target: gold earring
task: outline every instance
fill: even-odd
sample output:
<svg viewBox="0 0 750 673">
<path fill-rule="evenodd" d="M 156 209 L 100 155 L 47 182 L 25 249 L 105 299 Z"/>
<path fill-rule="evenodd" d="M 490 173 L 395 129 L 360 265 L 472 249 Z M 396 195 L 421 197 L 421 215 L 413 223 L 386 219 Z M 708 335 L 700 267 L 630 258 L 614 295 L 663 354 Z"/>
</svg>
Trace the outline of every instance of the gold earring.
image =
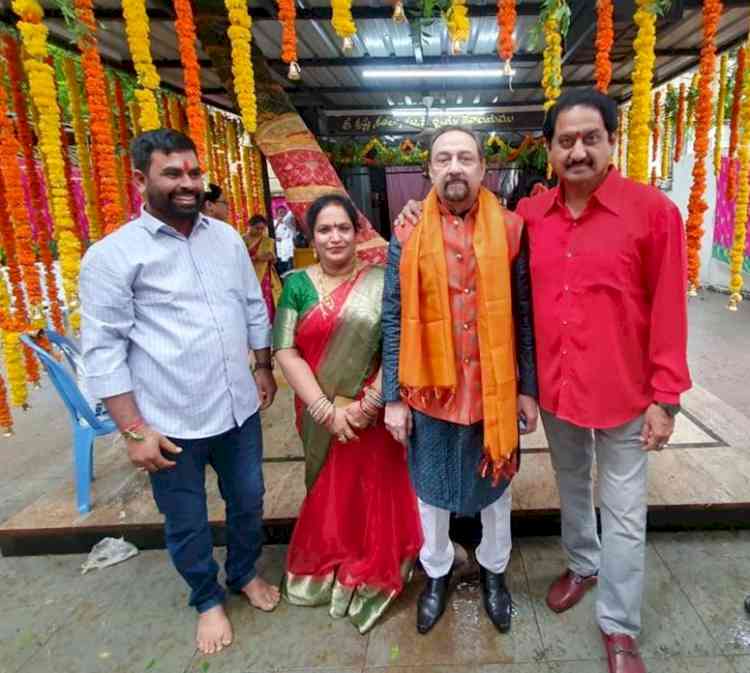
<svg viewBox="0 0 750 673">
<path fill-rule="evenodd" d="M 318 258 L 318 256 L 317 249 L 313 246 L 312 250 L 313 254 L 313 258 L 317 260 Z"/>
</svg>

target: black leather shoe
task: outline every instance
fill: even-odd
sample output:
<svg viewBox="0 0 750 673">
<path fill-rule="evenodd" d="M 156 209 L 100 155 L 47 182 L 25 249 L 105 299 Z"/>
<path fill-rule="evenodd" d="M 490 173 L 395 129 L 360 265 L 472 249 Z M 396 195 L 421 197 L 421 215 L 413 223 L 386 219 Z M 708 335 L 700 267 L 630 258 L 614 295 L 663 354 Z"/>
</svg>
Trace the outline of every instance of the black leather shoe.
<svg viewBox="0 0 750 673">
<path fill-rule="evenodd" d="M 452 571 L 447 574 L 439 578 L 428 578 L 425 586 L 418 598 L 417 611 L 417 629 L 420 634 L 425 634 L 431 630 L 440 619 L 445 609 L 447 602 L 449 587 Z"/>
<path fill-rule="evenodd" d="M 480 581 L 482 589 L 484 607 L 490 619 L 497 629 L 502 633 L 508 632 L 511 626 L 512 604 L 511 594 L 506 586 L 504 573 L 494 573 L 480 566 Z"/>
</svg>

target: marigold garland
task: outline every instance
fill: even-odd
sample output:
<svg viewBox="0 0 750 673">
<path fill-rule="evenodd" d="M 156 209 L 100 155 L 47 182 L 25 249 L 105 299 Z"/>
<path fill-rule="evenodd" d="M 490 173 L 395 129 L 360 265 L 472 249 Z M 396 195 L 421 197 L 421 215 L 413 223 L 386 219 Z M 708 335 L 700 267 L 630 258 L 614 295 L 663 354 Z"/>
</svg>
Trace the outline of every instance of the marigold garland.
<svg viewBox="0 0 750 673">
<path fill-rule="evenodd" d="M 733 233 L 733 242 L 730 254 L 730 276 L 729 287 L 730 293 L 729 310 L 735 310 L 742 299 L 742 292 L 743 283 L 742 270 L 745 252 L 747 231 L 746 227 L 749 211 L 748 206 L 750 202 L 750 77 L 746 73 L 743 80 L 742 103 L 740 115 L 741 137 L 738 154 L 739 158 L 739 169 L 737 179 L 738 184 Z"/>
<path fill-rule="evenodd" d="M 607 93 L 612 74 L 612 65 L 610 55 L 614 40 L 614 24 L 613 20 L 614 6 L 612 0 L 597 0 L 597 31 L 595 43 L 596 49 L 595 67 L 596 81 L 596 88 L 603 93 Z"/>
<path fill-rule="evenodd" d="M 737 56 L 736 68 L 734 75 L 735 84 L 734 88 L 731 121 L 730 141 L 728 153 L 727 199 L 731 201 L 735 200 L 737 191 L 736 168 L 736 164 L 735 160 L 737 153 L 737 149 L 739 137 L 739 122 L 742 105 L 743 85 L 746 74 L 746 52 L 744 44 L 739 50 Z"/>
<path fill-rule="evenodd" d="M 190 0 L 173 0 L 176 17 L 175 22 L 181 63 L 183 68 L 183 75 L 187 104 L 186 113 L 188 125 L 188 132 L 196 147 L 199 164 L 204 168 L 206 164 L 205 123 L 201 98 L 201 91 L 200 68 L 195 47 L 197 40 L 191 4 Z"/>
<path fill-rule="evenodd" d="M 99 231 L 98 208 L 96 190 L 93 180 L 88 140 L 85 123 L 83 118 L 81 102 L 82 95 L 78 83 L 78 78 L 73 60 L 66 57 L 63 62 L 63 70 L 67 87 L 69 92 L 70 109 L 83 190 L 85 198 L 85 211 L 89 226 L 89 236 L 92 228 Z"/>
<path fill-rule="evenodd" d="M 622 106 L 618 110 L 618 125 L 617 148 L 617 168 L 621 173 L 625 173 L 624 166 L 624 147 L 626 135 L 626 125 L 627 115 L 625 115 Z"/>
<path fill-rule="evenodd" d="M 656 30 L 655 32 L 656 18 L 651 0 L 636 0 L 638 5 L 633 19 L 639 30 L 633 44 L 635 54 L 632 74 L 633 90 L 631 109 L 631 121 L 628 142 L 628 173 L 630 178 L 646 184 L 649 177 L 649 129 L 652 82 L 655 59 Z"/>
<path fill-rule="evenodd" d="M 462 46 L 469 40 L 470 34 L 470 22 L 466 0 L 451 0 L 451 4 L 445 16 L 446 25 L 451 42 L 451 51 L 454 55 L 460 53 Z"/>
<path fill-rule="evenodd" d="M 699 71 L 693 74 L 687 93 L 687 109 L 685 129 L 688 133 L 693 126 L 695 121 L 696 104 L 698 95 L 700 80 Z"/>
<path fill-rule="evenodd" d="M 24 350 L 20 340 L 20 332 L 13 330 L 7 330 L 3 329 L 2 334 L 3 350 L 10 391 L 11 403 L 16 406 L 27 408 L 28 392 L 26 384 L 26 379 L 23 355 Z"/>
<path fill-rule="evenodd" d="M 721 57 L 720 66 L 720 74 L 719 91 L 714 128 L 715 128 L 714 141 L 714 153 L 713 157 L 714 167 L 714 173 L 718 182 L 721 166 L 722 137 L 725 118 L 725 109 L 727 93 L 727 80 L 728 56 L 725 52 Z"/>
<path fill-rule="evenodd" d="M 253 66 L 251 56 L 251 49 L 252 35 L 251 31 L 252 21 L 247 9 L 246 0 L 225 0 L 225 4 L 228 11 L 230 25 L 227 31 L 231 46 L 233 82 L 236 96 L 244 126 L 248 133 L 255 133 L 257 125 L 257 108 Z M 346 3 L 349 0 L 338 0 Z"/>
<path fill-rule="evenodd" d="M 126 222 L 120 199 L 115 149 L 107 96 L 107 83 L 97 44 L 96 31 L 97 25 L 94 17 L 92 0 L 74 0 L 77 18 L 88 29 L 78 42 L 81 53 L 81 63 L 84 73 L 84 87 L 88 107 L 92 157 L 97 195 L 98 211 L 97 221 L 91 224 L 89 235 L 91 241 L 97 241 L 102 236 L 102 225 L 105 233 L 110 233 Z M 133 117 L 134 124 L 138 117 Z"/>
<path fill-rule="evenodd" d="M 123 194 L 124 208 L 126 219 L 135 211 L 131 200 L 131 188 L 133 181 L 132 167 L 130 162 L 129 149 L 130 135 L 129 137 L 127 110 L 121 83 L 119 77 L 114 77 L 114 89 L 115 101 L 117 109 L 117 115 L 119 135 L 118 140 L 120 156 L 121 173 L 123 177 Z"/>
<path fill-rule="evenodd" d="M 351 10 L 352 4 L 351 0 L 331 0 L 332 14 L 332 25 L 337 35 L 343 39 L 342 48 L 344 52 L 350 51 L 353 46 L 353 42 L 352 38 L 356 33 L 356 25 L 353 19 Z"/>
<path fill-rule="evenodd" d="M 716 35 L 723 7 L 721 0 L 703 0 L 703 40 L 699 70 L 700 76 L 698 80 L 698 96 L 695 108 L 696 119 L 694 149 L 693 181 L 688 206 L 688 215 L 686 221 L 687 249 L 688 253 L 688 279 L 693 293 L 699 285 L 700 253 L 703 232 L 702 226 L 704 214 L 708 207 L 705 200 L 706 178 L 706 160 L 709 149 L 709 136 L 712 119 L 712 87 L 716 65 Z"/>
<path fill-rule="evenodd" d="M 497 42 L 497 51 L 500 58 L 509 63 L 513 56 L 516 48 L 516 44 L 513 34 L 515 30 L 517 17 L 516 4 L 516 0 L 497 0 L 497 6 L 498 10 L 497 15 L 497 23 L 499 28 L 499 32 Z"/>
<path fill-rule="evenodd" d="M 108 113 L 110 117 L 110 126 L 112 130 L 112 142 L 115 149 L 115 161 L 117 181 L 118 188 L 117 192 L 120 204 L 121 211 L 126 215 L 128 211 L 128 207 L 125 192 L 125 181 L 121 156 L 118 114 L 114 89 L 114 80 L 116 79 L 111 71 L 106 75 L 107 88 L 106 92 L 108 101 Z"/>
<path fill-rule="evenodd" d="M 202 105 L 202 111 L 204 118 L 204 147 L 209 149 L 205 151 L 206 165 L 209 181 L 210 182 L 216 183 L 216 170 L 214 160 L 213 135 L 211 125 L 211 120 L 210 113 Z"/>
<path fill-rule="evenodd" d="M 263 183 L 263 156 L 259 148 L 253 146 L 251 154 L 253 165 L 253 188 L 255 191 L 254 197 L 256 200 L 256 212 L 265 216 L 267 215 L 265 197 L 265 193 Z"/>
<path fill-rule="evenodd" d="M 545 46 L 543 52 L 543 69 L 542 84 L 545 94 L 545 100 L 544 107 L 545 111 L 552 107 L 561 93 L 562 79 L 562 67 L 561 63 L 562 53 L 562 41 L 559 22 L 556 12 L 549 12 L 544 24 L 543 30 Z"/>
<path fill-rule="evenodd" d="M 657 91 L 654 93 L 653 106 L 652 133 L 652 161 L 656 161 L 658 154 L 658 148 L 660 131 L 659 126 L 661 111 L 661 91 Z"/>
<path fill-rule="evenodd" d="M 21 18 L 18 24 L 27 57 L 25 62 L 29 83 L 29 92 L 38 116 L 39 147 L 49 178 L 49 198 L 58 246 L 58 252 L 63 280 L 63 287 L 70 315 L 70 323 L 76 331 L 80 324 L 79 304 L 77 287 L 80 265 L 80 243 L 75 235 L 75 226 L 68 205 L 68 193 L 60 137 L 60 112 L 57 101 L 54 71 L 47 62 L 47 29 L 42 22 L 43 10 L 37 0 L 13 0 L 13 9 Z"/>
<path fill-rule="evenodd" d="M 3 436 L 7 438 L 13 436 L 13 421 L 8 401 L 5 381 L 0 374 L 0 426 L 3 430 Z"/>
<path fill-rule="evenodd" d="M 234 222 L 235 226 L 239 231 L 243 231 L 247 223 L 248 216 L 247 209 L 247 203 L 245 197 L 241 179 L 240 180 L 239 151 L 236 128 L 232 120 L 225 119 L 225 139 L 229 165 L 229 173 L 231 189 L 235 206 L 235 218 Z"/>
<path fill-rule="evenodd" d="M 135 90 L 135 95 L 138 101 L 141 115 L 140 126 L 143 131 L 153 130 L 160 127 L 156 99 L 154 93 L 160 85 L 160 78 L 151 58 L 150 47 L 150 29 L 145 0 L 122 0 L 122 8 L 128 44 L 141 89 Z"/>
<path fill-rule="evenodd" d="M 278 0 L 278 18 L 282 27 L 281 59 L 289 66 L 288 78 L 294 80 L 300 79 L 300 69 L 298 63 L 296 28 L 296 5 L 294 0 Z"/>
<path fill-rule="evenodd" d="M 681 82 L 679 87 L 678 104 L 676 113 L 675 130 L 674 162 L 679 162 L 681 158 L 684 143 L 685 121 L 686 87 L 684 82 Z"/>
<path fill-rule="evenodd" d="M 661 166 L 661 175 L 662 179 L 668 179 L 670 172 L 671 144 L 671 118 L 669 114 L 664 114 L 664 125 L 662 143 Z M 667 99 L 669 99 L 673 88 L 671 84 L 668 87 Z"/>
</svg>

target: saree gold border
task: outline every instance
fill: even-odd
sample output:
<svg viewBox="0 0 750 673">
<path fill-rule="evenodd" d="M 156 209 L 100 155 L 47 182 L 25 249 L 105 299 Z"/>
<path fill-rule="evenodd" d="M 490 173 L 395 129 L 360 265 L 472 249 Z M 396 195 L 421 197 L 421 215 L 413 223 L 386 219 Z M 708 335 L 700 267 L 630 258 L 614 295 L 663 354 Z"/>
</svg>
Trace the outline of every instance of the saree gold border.
<svg viewBox="0 0 750 673">
<path fill-rule="evenodd" d="M 289 572 L 285 574 L 284 581 L 282 585 L 282 596 L 291 604 L 300 606 L 313 607 L 327 604 L 331 599 L 335 575 L 333 571 L 321 578 L 294 574 Z"/>
<path fill-rule="evenodd" d="M 380 322 L 384 279 L 384 270 L 379 267 L 370 267 L 361 273 L 350 292 L 338 318 L 339 326 L 330 340 L 323 355 L 323 364 L 318 373 L 318 381 L 325 395 L 332 401 L 337 395 L 355 398 L 372 369 L 372 363 L 380 348 L 381 334 Z M 316 424 L 306 411 L 302 421 L 302 439 L 305 451 L 306 469 L 306 485 L 308 490 L 312 487 L 327 457 L 331 436 L 326 429 Z"/>
<path fill-rule="evenodd" d="M 298 312 L 292 308 L 286 307 L 277 307 L 277 310 L 273 326 L 272 341 L 274 350 L 279 350 L 294 347 L 295 335 L 296 327 L 298 319 Z"/>
</svg>

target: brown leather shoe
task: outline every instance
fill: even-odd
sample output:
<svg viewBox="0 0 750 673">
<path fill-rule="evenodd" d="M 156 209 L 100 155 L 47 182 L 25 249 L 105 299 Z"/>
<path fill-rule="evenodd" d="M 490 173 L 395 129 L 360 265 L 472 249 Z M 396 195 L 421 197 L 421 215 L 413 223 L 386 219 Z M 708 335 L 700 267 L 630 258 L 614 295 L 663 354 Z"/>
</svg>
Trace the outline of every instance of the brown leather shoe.
<svg viewBox="0 0 750 673">
<path fill-rule="evenodd" d="M 647 673 L 645 666 L 641 658 L 635 638 L 624 634 L 606 634 L 601 632 L 607 654 L 608 661 L 609 673 Z"/>
<path fill-rule="evenodd" d="M 582 577 L 568 569 L 565 573 L 558 578 L 551 586 L 548 592 L 546 601 L 549 608 L 555 612 L 560 613 L 572 607 L 578 603 L 586 592 L 597 584 L 597 576 Z"/>
</svg>

